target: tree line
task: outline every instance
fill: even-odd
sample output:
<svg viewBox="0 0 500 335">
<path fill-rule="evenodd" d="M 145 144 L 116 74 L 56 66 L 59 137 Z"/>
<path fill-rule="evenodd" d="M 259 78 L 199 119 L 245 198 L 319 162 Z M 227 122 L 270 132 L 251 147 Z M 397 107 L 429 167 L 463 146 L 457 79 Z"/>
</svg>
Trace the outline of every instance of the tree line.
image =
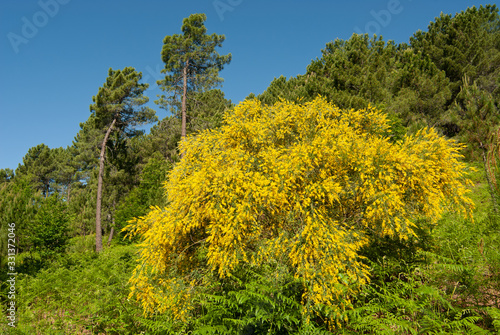
<svg viewBox="0 0 500 335">
<path fill-rule="evenodd" d="M 220 56 L 215 49 L 223 44 L 224 35 L 207 35 L 204 23 L 207 17 L 203 14 L 194 14 L 183 21 L 182 34 L 166 36 L 161 54 L 165 65 L 163 72 L 167 75 L 157 83 L 165 93 L 155 102 L 161 108 L 168 110 L 171 115 L 158 122 L 155 111 L 145 105 L 150 99 L 144 94 L 148 84 L 141 83 L 142 75 L 132 67 L 117 70 L 109 69 L 108 76 L 96 95 L 92 97 L 91 114 L 87 121 L 80 124 L 80 130 L 71 145 L 65 148 L 49 148 L 44 143 L 30 149 L 16 170 L 0 169 L 1 196 L 0 211 L 3 222 L 17 222 L 19 230 L 19 252 L 33 250 L 53 251 L 63 247 L 69 237 L 96 234 L 96 252 L 102 251 L 102 234 L 108 235 L 108 243 L 127 221 L 136 216 L 145 214 L 150 206 L 162 204 L 161 184 L 166 178 L 167 171 L 182 155 L 177 148 L 177 143 L 189 133 L 219 126 L 223 113 L 232 106 L 222 91 L 214 88 L 223 80 L 217 74 L 231 59 L 231 55 Z M 59 232 L 53 241 L 43 241 L 33 236 L 48 236 L 48 230 Z M 64 214 L 63 217 L 41 219 L 36 215 L 43 212 Z M 137 127 L 156 122 L 148 135 Z"/>
<path fill-rule="evenodd" d="M 170 170 L 182 157 L 178 144 L 187 134 L 220 127 L 225 113 L 234 107 L 217 86 L 223 81 L 218 74 L 231 60 L 231 55 L 219 55 L 215 49 L 222 46 L 224 35 L 207 35 L 204 14 L 194 14 L 183 20 L 182 33 L 166 36 L 161 52 L 165 77 L 157 83 L 165 93 L 154 103 L 173 114 L 157 121 L 154 110 L 145 107 L 147 84 L 141 83 L 142 74 L 131 67 L 109 70 L 108 76 L 93 98 L 89 119 L 81 124 L 72 144 L 64 148 L 50 148 L 42 143 L 28 150 L 17 170 L 0 169 L 0 212 L 2 225 L 12 222 L 19 223 L 19 252 L 35 249 L 54 250 L 63 246 L 67 238 L 96 234 L 96 252 L 102 249 L 102 234 L 110 239 L 132 218 L 146 214 L 151 206 L 164 205 L 164 198 L 161 185 Z M 262 94 L 250 94 L 247 99 L 255 98 L 266 104 L 273 104 L 283 99 L 294 102 L 309 102 L 320 96 L 342 109 L 360 109 L 371 105 L 384 111 L 391 121 L 391 139 L 398 142 L 405 133 L 413 133 L 425 126 L 435 128 L 439 133 L 467 144 L 466 155 L 469 159 L 482 161 L 488 173 L 492 200 L 498 188 L 495 175 L 496 157 L 492 152 L 499 146 L 496 131 L 500 116 L 498 112 L 500 101 L 500 28 L 498 8 L 494 5 L 469 8 L 455 15 L 442 14 L 429 24 L 428 31 L 417 31 L 407 43 L 396 44 L 381 37 L 355 34 L 348 40 L 337 40 L 327 43 L 320 57 L 311 62 L 302 76 L 276 78 Z M 136 127 L 154 123 L 148 135 Z M 48 231 L 57 232 L 52 239 L 46 238 Z"/>
<path fill-rule="evenodd" d="M 218 87 L 223 82 L 218 73 L 231 62 L 231 55 L 218 55 L 225 36 L 206 33 L 204 14 L 194 14 L 183 20 L 180 34 L 166 35 L 161 52 L 165 77 L 157 82 L 164 93 L 154 103 L 172 114 L 158 121 L 153 109 L 146 107 L 148 85 L 141 82 L 143 75 L 134 68 L 111 69 L 93 97 L 89 116 L 67 148 L 50 148 L 42 143 L 28 150 L 17 170 L 0 169 L 0 230 L 5 236 L 10 222 L 16 223 L 21 266 L 22 317 L 34 324 L 25 326 L 26 333 L 57 327 L 46 315 L 64 312 L 57 329 L 75 333 L 77 329 L 103 333 L 242 333 L 247 334 L 336 333 L 486 333 L 500 329 L 500 268 L 498 203 L 500 143 L 500 16 L 495 5 L 468 8 L 456 15 L 440 14 L 425 31 L 417 31 L 406 44 L 383 40 L 383 36 L 353 35 L 350 39 L 330 41 L 300 76 L 275 78 L 264 92 L 250 95 L 236 107 Z M 70 243 L 92 239 L 94 253 Z M 0 254 L 6 255 L 5 240 L 0 240 Z M 148 134 L 138 128 L 153 123 Z M 478 184 L 471 189 L 470 177 Z"/>
</svg>

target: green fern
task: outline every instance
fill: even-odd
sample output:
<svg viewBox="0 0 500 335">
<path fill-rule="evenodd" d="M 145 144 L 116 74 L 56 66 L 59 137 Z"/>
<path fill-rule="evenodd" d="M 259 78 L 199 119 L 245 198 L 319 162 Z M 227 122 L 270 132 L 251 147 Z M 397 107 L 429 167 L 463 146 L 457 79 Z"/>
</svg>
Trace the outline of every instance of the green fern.
<svg viewBox="0 0 500 335">
<path fill-rule="evenodd" d="M 492 319 L 492 324 L 494 328 L 495 331 L 499 334 L 500 334 L 500 309 L 492 307 L 488 308 L 485 310 Z"/>
<path fill-rule="evenodd" d="M 193 327 L 193 334 L 293 334 L 299 332 L 303 323 L 302 308 L 300 301 L 302 286 L 291 276 L 283 276 L 280 280 L 276 279 L 276 274 L 270 275 L 273 269 L 261 269 L 242 268 L 232 277 L 213 284 L 208 293 L 202 294 L 199 301 L 200 309 Z M 274 269 L 280 272 L 284 269 Z"/>
<path fill-rule="evenodd" d="M 349 321 L 345 323 L 346 333 L 395 334 L 437 334 L 441 333 L 468 334 L 474 333 L 479 334 L 489 333 L 475 324 L 482 319 L 471 310 L 461 310 L 453 306 L 442 291 L 435 287 L 425 284 L 418 267 L 408 268 L 408 272 L 401 272 L 396 274 L 392 271 L 397 267 L 389 262 L 372 264 L 373 273 L 378 275 L 378 280 L 371 283 L 365 290 L 363 294 L 355 304 L 355 308 L 344 313 Z"/>
</svg>

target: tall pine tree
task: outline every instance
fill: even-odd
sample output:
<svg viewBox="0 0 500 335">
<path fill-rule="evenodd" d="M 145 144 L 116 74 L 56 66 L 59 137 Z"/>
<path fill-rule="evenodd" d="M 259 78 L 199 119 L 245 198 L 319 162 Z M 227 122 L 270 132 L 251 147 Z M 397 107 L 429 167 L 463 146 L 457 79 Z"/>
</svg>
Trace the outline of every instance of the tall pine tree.
<svg viewBox="0 0 500 335">
<path fill-rule="evenodd" d="M 207 35 L 204 23 L 206 19 L 206 14 L 193 14 L 183 20 L 182 33 L 164 37 L 161 55 L 165 66 L 162 72 L 166 74 L 165 79 L 157 81 L 161 88 L 168 96 L 162 95 L 157 102 L 162 108 L 180 111 L 182 121 L 181 126 L 181 138 L 184 139 L 186 135 L 187 101 L 188 95 L 192 92 L 198 92 L 206 90 L 218 85 L 223 80 L 217 75 L 231 60 L 231 54 L 221 56 L 214 48 L 222 46 L 225 36 L 215 34 Z M 182 99 L 179 107 L 179 95 Z"/>
<path fill-rule="evenodd" d="M 95 115 L 95 125 L 105 133 L 101 144 L 99 160 L 99 168 L 96 207 L 96 252 L 100 252 L 102 248 L 101 213 L 104 168 L 107 144 L 112 132 L 120 132 L 122 136 L 133 137 L 142 133 L 142 131 L 136 129 L 136 126 L 145 124 L 156 121 L 155 112 L 150 108 L 143 106 L 149 99 L 143 94 L 149 84 L 140 84 L 139 82 L 142 78 L 142 73 L 138 73 L 133 67 L 127 67 L 122 70 L 117 70 L 109 69 L 108 77 L 105 83 L 99 90 L 97 95 L 92 98 L 94 103 L 90 107 L 91 112 Z"/>
</svg>

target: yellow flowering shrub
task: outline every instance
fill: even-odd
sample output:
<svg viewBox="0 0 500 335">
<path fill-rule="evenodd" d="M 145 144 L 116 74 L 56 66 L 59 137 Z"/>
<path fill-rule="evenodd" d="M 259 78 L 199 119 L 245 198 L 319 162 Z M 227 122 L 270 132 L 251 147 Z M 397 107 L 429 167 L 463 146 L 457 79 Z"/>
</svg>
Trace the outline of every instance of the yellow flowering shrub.
<svg viewBox="0 0 500 335">
<path fill-rule="evenodd" d="M 349 306 L 349 298 L 367 282 L 369 273 L 357 252 L 369 242 L 369 236 L 389 236 L 407 239 L 414 234 L 416 220 L 424 217 L 436 222 L 444 212 L 452 208 L 469 215 L 473 203 L 467 196 L 466 166 L 460 161 L 460 146 L 440 136 L 432 129 L 425 129 L 396 143 L 389 141 L 390 127 L 385 114 L 370 107 L 363 110 L 341 110 L 320 98 L 313 101 L 302 105 L 282 101 L 272 106 L 266 106 L 255 100 L 244 101 L 225 117 L 223 127 L 187 138 L 181 145 L 185 157 L 173 170 L 164 186 L 168 201 L 166 208 L 153 208 L 148 215 L 131 221 L 125 229 L 131 235 L 139 235 L 142 239 L 139 262 L 130 281 L 133 296 L 142 303 L 145 313 L 168 312 L 180 320 L 187 318 L 196 296 L 205 282 L 196 269 L 211 271 L 221 278 L 228 277 L 240 266 L 277 262 L 285 265 L 304 285 L 303 306 L 326 305 L 340 310 Z"/>
</svg>

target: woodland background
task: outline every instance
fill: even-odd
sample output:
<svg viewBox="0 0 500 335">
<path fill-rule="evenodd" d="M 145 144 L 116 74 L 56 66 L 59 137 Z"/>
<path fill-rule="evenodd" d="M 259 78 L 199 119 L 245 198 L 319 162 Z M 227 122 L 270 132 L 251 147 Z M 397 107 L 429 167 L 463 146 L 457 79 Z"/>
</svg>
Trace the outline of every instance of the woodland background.
<svg viewBox="0 0 500 335">
<path fill-rule="evenodd" d="M 130 282 L 144 235 L 125 238 L 130 221 L 170 204 L 164 184 L 183 159 L 179 146 L 183 133 L 183 123 L 190 144 L 203 131 L 215 131 L 225 125 L 237 107 L 224 97 L 217 71 L 230 64 L 230 55 L 220 56 L 213 50 L 225 40 L 221 35 L 207 35 L 203 28 L 204 16 L 191 16 L 183 22 L 183 34 L 167 36 L 162 53 L 166 78 L 158 82 L 166 94 L 157 101 L 157 107 L 172 111 L 172 116 L 157 120 L 153 110 L 143 107 L 148 98 L 143 95 L 146 86 L 134 68 L 111 69 L 105 82 L 97 91 L 88 121 L 81 123 L 73 142 L 65 148 L 50 148 L 42 143 L 30 149 L 17 169 L 0 169 L 0 236 L 7 236 L 10 222 L 16 223 L 17 251 L 18 328 L 8 327 L 2 317 L 2 332 L 14 334 L 180 334 L 264 334 L 376 333 L 399 334 L 442 333 L 500 333 L 500 220 L 498 216 L 500 141 L 500 17 L 495 4 L 470 8 L 454 15 L 441 14 L 425 31 L 415 32 L 408 43 L 396 44 L 381 37 L 355 34 L 348 40 L 336 40 L 325 45 L 321 57 L 311 62 L 302 75 L 276 78 L 262 94 L 250 94 L 245 102 L 254 100 L 271 107 L 286 101 L 303 105 L 314 101 L 319 96 L 344 112 L 372 107 L 382 112 L 391 128 L 388 141 L 397 143 L 427 127 L 432 128 L 441 136 L 464 144 L 462 161 L 472 182 L 469 195 L 476 206 L 470 218 L 448 211 L 436 222 L 420 216 L 414 236 L 407 239 L 389 235 L 376 237 L 359 252 L 369 271 L 369 281 L 355 294 L 349 294 L 349 307 L 334 319 L 327 307 L 308 318 L 303 314 L 303 282 L 292 276 L 279 284 L 269 280 L 278 269 L 238 267 L 230 278 L 211 277 L 188 317 L 179 321 L 172 310 L 144 314 L 144 304 L 130 297 Z M 2 288 L 0 297 L 5 313 L 7 298 L 7 238 L 1 238 L 0 244 Z M 189 33 L 197 35 L 198 53 L 175 52 Z M 190 81 L 183 93 L 182 66 L 189 57 L 196 66 L 186 69 Z M 96 233 L 96 210 L 100 206 L 101 229 Z M 148 133 L 138 129 L 139 124 L 154 124 Z M 101 203 L 97 203 L 100 175 L 102 179 Z M 95 244 L 102 233 L 102 250 Z M 121 117 L 113 121 L 117 108 Z"/>
</svg>

